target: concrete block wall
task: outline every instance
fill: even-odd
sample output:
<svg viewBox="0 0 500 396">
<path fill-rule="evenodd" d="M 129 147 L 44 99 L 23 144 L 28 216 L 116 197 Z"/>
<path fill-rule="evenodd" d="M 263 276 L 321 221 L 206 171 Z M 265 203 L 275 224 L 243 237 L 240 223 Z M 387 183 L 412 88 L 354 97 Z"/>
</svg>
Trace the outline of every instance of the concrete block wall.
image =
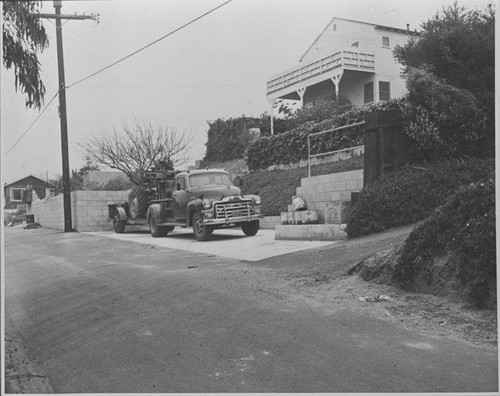
<svg viewBox="0 0 500 396">
<path fill-rule="evenodd" d="M 107 221 L 108 217 L 108 209 L 107 205 L 116 202 L 125 202 L 128 198 L 128 191 L 76 191 L 71 193 L 72 213 L 73 228 L 78 232 L 112 230 L 112 224 Z M 62 194 L 42 200 L 32 202 L 32 212 L 35 216 L 35 222 L 41 223 L 42 227 L 60 230 L 64 230 L 64 221 L 63 198 Z"/>
<path fill-rule="evenodd" d="M 296 189 L 297 196 L 301 196 L 305 201 L 308 210 L 318 210 L 319 222 L 325 222 L 325 218 L 328 222 L 335 223 L 343 223 L 345 219 L 344 213 L 351 199 L 351 193 L 361 191 L 363 187 L 363 176 L 364 170 L 357 170 L 333 174 L 316 176 L 309 178 L 305 178 L 301 179 L 301 186 Z"/>
</svg>

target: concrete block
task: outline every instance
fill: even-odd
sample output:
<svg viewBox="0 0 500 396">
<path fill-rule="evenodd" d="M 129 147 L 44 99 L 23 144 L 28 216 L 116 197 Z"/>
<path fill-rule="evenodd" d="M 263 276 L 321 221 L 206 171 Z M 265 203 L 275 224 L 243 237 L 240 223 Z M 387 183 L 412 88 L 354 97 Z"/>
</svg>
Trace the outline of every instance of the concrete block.
<svg viewBox="0 0 500 396">
<path fill-rule="evenodd" d="M 345 225 L 331 224 L 306 224 L 304 225 L 297 225 L 293 226 L 287 225 L 276 225 L 275 240 L 299 240 L 322 241 L 332 241 L 346 239 Z"/>
<path fill-rule="evenodd" d="M 347 211 L 350 205 L 350 201 L 339 200 L 337 201 L 333 201 L 327 202 L 325 206 L 325 210 L 324 214 L 325 224 L 342 224 L 346 222 L 347 218 Z"/>
</svg>

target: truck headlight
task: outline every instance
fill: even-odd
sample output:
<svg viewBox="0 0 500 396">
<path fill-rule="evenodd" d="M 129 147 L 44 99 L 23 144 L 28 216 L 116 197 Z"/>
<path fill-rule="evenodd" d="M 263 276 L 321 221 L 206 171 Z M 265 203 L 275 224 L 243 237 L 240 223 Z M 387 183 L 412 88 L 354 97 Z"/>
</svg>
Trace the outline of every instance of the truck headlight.
<svg viewBox="0 0 500 396">
<path fill-rule="evenodd" d="M 207 210 L 211 208 L 212 206 L 212 202 L 210 200 L 206 199 L 204 199 L 202 204 L 204 209 Z"/>
<path fill-rule="evenodd" d="M 254 204 L 257 205 L 261 205 L 261 197 L 257 195 L 255 196 L 254 197 Z"/>
</svg>

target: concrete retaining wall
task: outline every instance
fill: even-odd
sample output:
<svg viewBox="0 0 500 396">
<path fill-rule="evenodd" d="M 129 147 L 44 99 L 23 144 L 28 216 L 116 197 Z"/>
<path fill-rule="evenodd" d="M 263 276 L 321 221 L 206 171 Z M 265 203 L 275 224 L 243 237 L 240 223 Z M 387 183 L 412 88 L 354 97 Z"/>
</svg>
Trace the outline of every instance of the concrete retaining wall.
<svg viewBox="0 0 500 396">
<path fill-rule="evenodd" d="M 331 154 L 311 158 L 311 165 L 318 165 L 327 163 L 336 162 L 342 160 L 346 160 L 353 157 L 358 157 L 364 154 L 364 145 L 355 147 L 344 149 Z M 269 166 L 266 170 L 270 171 L 275 170 L 280 170 L 304 167 L 308 167 L 308 160 L 302 160 L 292 164 L 284 165 L 286 164 L 273 165 Z"/>
<path fill-rule="evenodd" d="M 297 187 L 297 195 L 302 197 L 306 203 L 307 210 L 318 210 L 320 222 L 334 223 L 341 224 L 345 222 L 345 212 L 349 205 L 351 198 L 351 193 L 361 191 L 363 187 L 363 176 L 364 170 L 357 170 L 333 174 L 324 175 L 301 179 L 301 187 Z"/>
<path fill-rule="evenodd" d="M 92 231 L 103 231 L 112 230 L 112 224 L 107 221 L 108 217 L 108 204 L 125 201 L 128 199 L 128 191 L 76 191 L 71 193 L 71 200 L 73 228 L 77 231 L 81 232 Z M 42 225 L 42 227 L 60 230 L 64 230 L 63 194 L 42 200 L 34 201 L 31 206 L 31 211 L 35 217 L 35 221 Z"/>
</svg>

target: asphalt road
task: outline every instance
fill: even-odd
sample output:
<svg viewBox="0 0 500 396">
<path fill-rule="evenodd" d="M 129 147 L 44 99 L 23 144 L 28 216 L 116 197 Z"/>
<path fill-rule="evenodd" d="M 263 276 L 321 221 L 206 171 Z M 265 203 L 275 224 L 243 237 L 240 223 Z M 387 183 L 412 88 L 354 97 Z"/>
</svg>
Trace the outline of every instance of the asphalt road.
<svg viewBox="0 0 500 396">
<path fill-rule="evenodd" d="M 203 253 L 76 233 L 60 233 L 41 229 L 5 229 L 5 333 L 19 344 L 39 375 L 47 376 L 55 393 L 249 392 L 498 392 L 497 354 L 463 343 L 423 336 L 388 322 L 340 309 L 329 309 L 320 304 L 305 304 L 281 291 L 271 267 L 252 262 Z M 283 256 L 281 266 L 294 260 L 294 253 Z"/>
</svg>

